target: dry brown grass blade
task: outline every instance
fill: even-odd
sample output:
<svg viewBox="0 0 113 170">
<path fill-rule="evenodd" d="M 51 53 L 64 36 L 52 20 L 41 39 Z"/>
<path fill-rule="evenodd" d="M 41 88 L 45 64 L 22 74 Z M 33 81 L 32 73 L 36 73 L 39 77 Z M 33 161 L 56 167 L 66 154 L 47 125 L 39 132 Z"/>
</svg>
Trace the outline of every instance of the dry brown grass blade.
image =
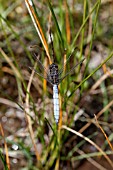
<svg viewBox="0 0 113 170">
<path fill-rule="evenodd" d="M 65 52 L 64 56 L 63 61 L 64 59 L 63 63 L 64 61 L 63 65 L 64 63 L 64 71 L 63 72 L 67 71 L 66 70 L 66 63 L 65 65 L 66 61 L 66 57 L 67 57 Z"/>
<path fill-rule="evenodd" d="M 67 5 L 67 1 L 65 0 L 64 1 L 64 7 L 66 12 L 65 13 L 66 26 L 66 30 L 67 40 L 68 44 L 70 44 L 71 35 L 70 30 L 70 24 L 69 20 L 70 22 L 69 18 L 69 14 Z"/>
<path fill-rule="evenodd" d="M 46 79 L 43 79 L 43 83 L 44 95 L 46 93 L 47 87 L 47 83 Z M 48 68 L 48 63 L 47 58 L 45 58 L 44 63 L 44 67 L 47 68 Z M 47 74 L 44 69 L 44 77 L 48 76 L 47 75 Z"/>
<path fill-rule="evenodd" d="M 96 116 L 97 116 L 98 119 L 106 110 L 108 110 L 113 104 L 113 99 L 112 101 L 99 112 L 98 112 Z M 89 122 L 79 130 L 79 133 L 83 133 L 83 131 L 85 131 L 91 124 L 94 120 L 94 118 L 90 121 L 92 122 Z"/>
<path fill-rule="evenodd" d="M 93 159 L 91 158 L 87 158 L 88 161 L 93 165 L 100 170 L 109 170 L 105 168 Z M 77 152 L 82 155 L 84 154 L 84 152 L 78 149 Z"/>
<path fill-rule="evenodd" d="M 108 170 L 105 168 L 93 159 L 91 158 L 86 158 L 90 163 L 100 170 Z M 75 151 L 81 155 L 85 154 L 82 150 L 78 149 L 79 150 Z"/>
<path fill-rule="evenodd" d="M 97 125 L 100 129 L 104 135 L 106 139 L 107 140 L 109 145 L 112 150 L 113 150 L 113 147 L 109 139 L 103 129 L 98 122 L 96 115 L 95 116 L 94 114 Z"/>
<path fill-rule="evenodd" d="M 113 77 L 110 72 L 107 68 L 106 64 L 105 64 L 102 66 L 104 74 L 108 73 L 109 75 L 109 76 Z"/>
<path fill-rule="evenodd" d="M 17 77 L 21 80 L 23 81 L 23 79 L 17 68 L 15 66 L 10 58 L 10 57 L 7 56 L 4 51 L 0 48 L 0 51 L 2 55 L 10 66 L 12 69 L 15 76 L 16 74 L 16 78 Z"/>
<path fill-rule="evenodd" d="M 47 82 L 44 78 L 43 83 L 44 94 L 46 92 L 47 86 Z"/>
<path fill-rule="evenodd" d="M 90 91 L 91 94 L 98 86 L 100 86 L 101 83 L 107 78 L 113 74 L 113 70 L 109 70 L 111 71 L 107 71 L 104 75 L 100 77 L 98 81 L 96 81 L 96 82 L 92 87 Z"/>
<path fill-rule="evenodd" d="M 7 99 L 3 98 L 0 97 L 0 103 L 7 105 L 13 108 L 20 109 L 19 105 L 12 101 Z"/>
<path fill-rule="evenodd" d="M 63 125 L 62 128 L 63 129 L 65 129 L 69 131 L 82 138 L 88 142 L 92 145 L 99 151 L 101 152 L 103 156 L 104 156 L 111 166 L 113 169 L 113 163 L 105 153 L 106 152 L 102 152 L 104 151 L 97 145 L 92 141 L 91 140 L 80 133 L 68 127 Z"/>
<path fill-rule="evenodd" d="M 2 71 L 11 75 L 14 75 L 13 71 L 11 71 L 13 70 L 5 66 L 3 67 L 2 67 L 1 71 L 2 69 Z"/>
<path fill-rule="evenodd" d="M 26 5 L 30 14 L 34 24 L 39 36 L 42 43 L 46 52 L 46 54 L 48 57 L 50 65 L 52 63 L 49 52 L 48 48 L 48 44 L 47 43 L 44 35 L 41 27 L 37 17 L 35 14 L 35 13 L 31 5 L 30 4 L 29 0 L 25 0 Z"/>
<path fill-rule="evenodd" d="M 107 68 L 105 63 L 102 67 L 104 74 L 107 72 Z"/>
<path fill-rule="evenodd" d="M 45 95 L 47 88 L 47 80 L 45 79 L 43 81 L 43 85 L 44 93 Z M 51 12 L 49 15 L 49 19 L 48 23 L 49 21 L 48 28 L 48 33 L 50 33 L 51 25 Z M 45 58 L 44 63 L 44 67 L 47 68 L 48 68 L 48 62 L 47 58 Z M 44 69 L 44 77 L 48 76 L 47 75 L 46 71 Z M 53 61 L 50 61 L 50 65 L 51 63 Z"/>
<path fill-rule="evenodd" d="M 55 169 L 55 170 L 59 170 L 59 161 L 60 163 L 59 157 L 56 162 Z"/>
<path fill-rule="evenodd" d="M 59 92 L 59 97 L 60 105 L 60 113 L 59 117 L 60 115 L 59 120 L 59 131 L 61 129 L 62 123 L 62 108 L 61 110 L 62 106 L 62 98 Z M 65 65 L 66 61 L 66 52 L 65 50 L 64 56 L 64 60 L 63 63 L 64 61 L 63 65 L 64 63 L 64 68 L 63 72 L 67 71 L 66 70 L 66 63 Z M 60 91 L 60 85 L 59 87 L 59 91 Z"/>
<path fill-rule="evenodd" d="M 8 149 L 7 144 L 5 140 L 5 137 L 3 129 L 1 124 L 0 122 L 0 126 L 1 136 L 2 136 L 4 140 L 4 144 L 6 156 L 6 161 L 8 169 L 10 170 L 10 163 L 8 153 Z"/>
<path fill-rule="evenodd" d="M 35 145 L 34 133 L 32 128 L 32 124 L 31 119 L 29 115 L 30 115 L 30 111 L 29 107 L 30 109 L 29 102 L 29 97 L 30 89 L 32 81 L 35 71 L 34 71 L 37 65 L 37 63 L 35 63 L 34 69 L 32 71 L 29 81 L 27 88 L 27 91 L 25 101 L 25 111 L 26 119 L 28 124 L 28 128 L 30 133 L 31 139 L 34 147 L 37 160 L 38 162 L 40 160 L 40 156 L 38 151 L 37 148 L 36 143 Z"/>
<path fill-rule="evenodd" d="M 62 124 L 62 109 L 60 109 L 60 114 L 59 121 L 59 125 L 58 126 L 60 131 Z"/>
<path fill-rule="evenodd" d="M 62 106 L 62 98 L 59 92 L 59 98 L 60 105 L 60 109 L 59 122 L 59 127 L 58 125 L 60 131 L 62 124 L 62 108 L 61 110 Z M 63 63 L 64 61 L 63 65 L 64 63 L 64 68 L 63 72 L 65 73 L 66 69 L 66 63 L 65 65 L 66 61 L 66 52 L 65 50 L 64 57 L 64 59 Z M 60 85 L 59 87 L 59 91 L 60 91 Z"/>
</svg>

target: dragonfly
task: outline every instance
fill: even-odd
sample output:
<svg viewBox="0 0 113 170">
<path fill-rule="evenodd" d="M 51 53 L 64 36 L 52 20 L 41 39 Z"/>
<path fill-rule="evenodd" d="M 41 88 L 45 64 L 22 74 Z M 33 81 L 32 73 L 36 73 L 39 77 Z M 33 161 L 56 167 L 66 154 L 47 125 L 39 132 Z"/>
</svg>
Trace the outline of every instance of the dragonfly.
<svg viewBox="0 0 113 170">
<path fill-rule="evenodd" d="M 44 75 L 40 73 L 35 70 L 35 71 L 38 75 L 42 77 L 50 83 L 53 87 L 53 100 L 54 112 L 54 116 L 56 124 L 58 124 L 59 120 L 60 109 L 59 104 L 59 100 L 58 87 L 60 83 L 61 83 L 63 79 L 67 77 L 75 68 L 83 62 L 85 58 L 84 58 L 78 63 L 69 70 L 71 71 L 68 71 L 63 77 L 62 74 L 64 70 L 65 66 L 74 52 L 75 50 L 75 48 L 69 56 L 65 63 L 64 63 L 62 68 L 59 71 L 58 65 L 55 61 L 55 59 L 53 56 L 53 60 L 49 66 L 48 70 L 46 69 L 42 63 L 37 55 L 35 53 L 35 58 L 36 58 L 38 62 L 45 71 L 46 73 L 46 77 L 44 77 Z M 43 33 L 41 31 L 39 23 L 37 23 L 36 17 L 34 12 L 33 11 L 32 5 L 33 5 L 31 0 L 25 0 L 26 5 L 30 14 L 35 27 L 38 33 L 44 47 L 47 55 L 50 60 L 50 56 L 48 50 L 48 49 Z M 52 42 L 52 38 L 50 33 L 51 42 Z"/>
</svg>

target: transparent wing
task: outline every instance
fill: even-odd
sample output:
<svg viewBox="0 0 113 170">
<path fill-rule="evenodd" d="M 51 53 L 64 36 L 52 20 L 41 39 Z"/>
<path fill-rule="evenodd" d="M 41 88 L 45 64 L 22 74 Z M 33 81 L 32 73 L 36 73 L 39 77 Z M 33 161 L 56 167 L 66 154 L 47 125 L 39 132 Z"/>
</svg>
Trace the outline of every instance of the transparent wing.
<svg viewBox="0 0 113 170">
<path fill-rule="evenodd" d="M 29 67 L 30 69 L 35 71 L 35 73 L 46 80 L 52 85 L 53 85 L 51 81 L 49 80 L 50 74 L 49 73 L 42 63 L 39 58 L 39 54 L 38 56 L 35 52 L 34 57 L 36 59 L 37 63 L 37 69 L 32 68 L 34 67 Z M 45 74 L 46 72 L 46 76 Z"/>
<path fill-rule="evenodd" d="M 37 70 L 32 67 L 29 67 L 30 69 L 35 71 L 35 73 L 39 75 L 41 77 L 47 80 L 47 77 L 44 77 L 43 74 L 39 73 Z"/>
<path fill-rule="evenodd" d="M 71 73 L 72 73 L 73 70 L 85 60 L 85 58 L 83 59 L 73 67 L 72 68 L 69 72 L 66 73 L 63 77 L 59 79 L 59 83 L 67 76 Z"/>
<path fill-rule="evenodd" d="M 51 85 L 53 85 L 51 81 L 49 81 L 48 77 L 44 77 L 43 74 L 39 73 L 37 70 L 32 67 L 28 67 L 32 70 L 34 70 L 35 73 L 39 76 L 43 78 L 48 81 Z"/>
<path fill-rule="evenodd" d="M 63 63 L 63 67 L 59 70 L 59 75 L 61 75 L 66 65 L 70 59 L 71 57 L 74 53 L 77 48 L 78 47 L 75 47 L 67 59 L 65 63 Z"/>
<path fill-rule="evenodd" d="M 35 52 L 33 56 L 34 58 L 35 60 L 36 58 L 37 63 L 39 68 L 41 68 L 41 71 L 47 73 L 45 74 L 49 75 L 47 69 L 46 67 L 45 69 L 45 67 L 42 63 L 39 58 L 39 54 L 38 56 Z"/>
</svg>

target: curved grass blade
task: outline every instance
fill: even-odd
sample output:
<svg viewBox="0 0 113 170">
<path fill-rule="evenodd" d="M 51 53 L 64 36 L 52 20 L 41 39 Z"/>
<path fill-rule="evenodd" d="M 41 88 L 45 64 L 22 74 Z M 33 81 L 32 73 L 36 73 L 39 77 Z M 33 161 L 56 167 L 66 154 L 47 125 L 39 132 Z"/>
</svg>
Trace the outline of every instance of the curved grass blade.
<svg viewBox="0 0 113 170">
<path fill-rule="evenodd" d="M 102 64 L 101 64 L 93 71 L 92 72 L 92 73 L 85 78 L 83 79 L 85 80 L 81 81 L 81 83 L 75 87 L 75 88 L 69 96 L 69 99 L 77 89 L 87 80 L 97 71 L 103 66 L 103 64 L 105 64 L 112 56 L 113 58 L 113 51 L 102 63 Z"/>
<path fill-rule="evenodd" d="M 44 35 L 41 27 L 37 17 L 36 16 L 32 6 L 33 6 L 33 4 L 31 0 L 25 0 L 25 3 L 30 15 L 34 25 L 38 34 L 41 41 L 43 45 L 49 60 L 50 64 L 52 63 L 49 52 L 47 43 Z"/>
</svg>

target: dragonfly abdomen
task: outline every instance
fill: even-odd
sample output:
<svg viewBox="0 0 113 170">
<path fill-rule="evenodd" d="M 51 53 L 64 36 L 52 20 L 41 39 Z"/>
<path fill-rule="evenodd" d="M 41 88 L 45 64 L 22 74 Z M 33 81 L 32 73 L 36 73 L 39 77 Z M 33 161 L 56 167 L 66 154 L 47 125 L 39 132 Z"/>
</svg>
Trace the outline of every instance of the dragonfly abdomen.
<svg viewBox="0 0 113 170">
<path fill-rule="evenodd" d="M 58 90 L 58 86 L 57 85 L 53 85 L 53 97 L 54 111 L 54 115 L 55 121 L 58 125 L 59 117 L 59 101 Z"/>
</svg>

